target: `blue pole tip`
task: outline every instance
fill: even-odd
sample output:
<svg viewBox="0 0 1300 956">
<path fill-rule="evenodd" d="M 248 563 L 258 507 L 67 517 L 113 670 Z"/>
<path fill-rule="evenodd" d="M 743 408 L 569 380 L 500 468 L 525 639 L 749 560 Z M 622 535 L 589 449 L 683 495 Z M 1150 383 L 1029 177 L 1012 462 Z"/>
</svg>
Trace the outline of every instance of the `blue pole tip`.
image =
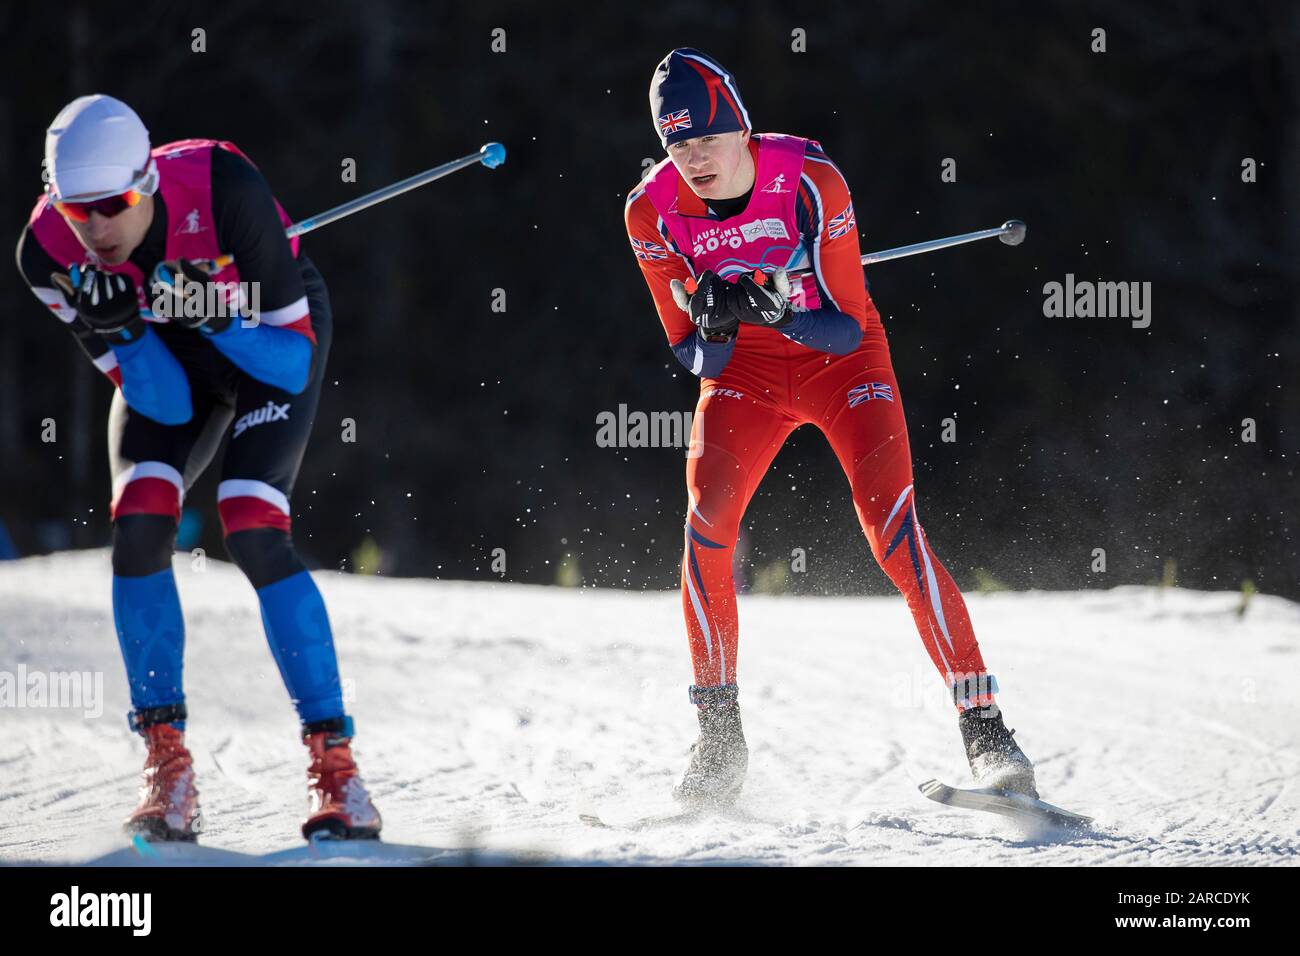
<svg viewBox="0 0 1300 956">
<path fill-rule="evenodd" d="M 506 154 L 506 149 L 501 143 L 493 142 L 482 146 L 480 151 L 481 157 L 481 163 L 488 168 L 497 168 L 505 162 Z"/>
</svg>

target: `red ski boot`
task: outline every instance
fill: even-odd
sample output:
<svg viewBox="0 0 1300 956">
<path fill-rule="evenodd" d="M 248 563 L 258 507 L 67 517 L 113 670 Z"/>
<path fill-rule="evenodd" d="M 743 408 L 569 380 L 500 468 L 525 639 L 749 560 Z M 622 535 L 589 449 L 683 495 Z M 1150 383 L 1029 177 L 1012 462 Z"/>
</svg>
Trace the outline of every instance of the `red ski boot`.
<svg viewBox="0 0 1300 956">
<path fill-rule="evenodd" d="M 139 730 L 147 742 L 148 752 L 144 767 L 140 803 L 123 824 L 126 832 L 141 835 L 150 840 L 195 842 L 201 827 L 201 814 L 190 753 L 184 745 L 184 732 L 170 723 L 155 723 Z"/>
<path fill-rule="evenodd" d="M 378 839 L 383 823 L 361 779 L 350 749 L 353 728 L 351 717 L 321 722 L 304 726 L 304 740 L 310 751 L 311 761 L 308 771 L 309 816 L 301 827 L 305 839 Z"/>
</svg>

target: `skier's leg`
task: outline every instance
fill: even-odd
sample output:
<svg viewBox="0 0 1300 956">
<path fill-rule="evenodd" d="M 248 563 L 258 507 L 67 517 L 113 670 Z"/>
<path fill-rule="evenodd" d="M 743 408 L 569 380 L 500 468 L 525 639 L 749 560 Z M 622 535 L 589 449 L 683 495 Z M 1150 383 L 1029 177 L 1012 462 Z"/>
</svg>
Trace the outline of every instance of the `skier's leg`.
<svg viewBox="0 0 1300 956">
<path fill-rule="evenodd" d="M 317 269 L 304 257 L 299 259 L 316 339 L 312 368 L 304 391 L 295 396 L 250 378 L 240 381 L 234 427 L 223 465 L 218 501 L 227 550 L 256 590 L 268 643 L 301 722 L 302 737 L 311 757 L 308 769 L 309 813 L 301 831 L 308 840 L 322 834 L 343 838 L 377 838 L 383 823 L 362 781 L 351 751 L 353 721 L 344 713 L 341 685 L 331 627 L 322 597 L 292 543 L 290 500 L 317 410 L 331 339 L 332 320 L 327 290 Z"/>
<path fill-rule="evenodd" d="M 303 266 L 316 344 L 308 385 L 296 396 L 247 377 L 240 381 L 231 437 L 222 466 L 217 502 L 228 552 L 256 590 L 269 646 L 304 727 L 342 728 L 344 712 L 337 660 L 329 620 L 321 595 L 294 546 L 291 535 L 290 500 L 317 410 L 331 338 L 329 300 L 318 272 L 306 262 Z"/>
<path fill-rule="evenodd" d="M 714 387 L 702 391 L 692 425 L 692 441 L 686 471 L 688 502 L 681 581 L 683 607 L 698 689 L 735 684 L 738 638 L 737 615 L 732 566 L 740 519 L 768 467 L 789 433 L 798 423 L 784 412 L 737 389 Z"/>
<path fill-rule="evenodd" d="M 109 420 L 110 472 L 113 476 L 112 519 L 113 606 L 116 629 L 129 684 L 133 724 L 138 730 L 165 721 L 184 727 L 183 653 L 184 627 L 171 561 L 184 491 L 211 458 L 226 420 L 220 407 L 197 394 L 192 421 L 176 426 L 165 426 L 130 409 L 119 391 L 114 394 Z"/>
<path fill-rule="evenodd" d="M 947 684 L 956 708 L 965 751 L 975 780 L 984 786 L 1000 787 L 1037 797 L 1033 766 L 1008 731 L 995 700 L 996 682 L 986 671 L 962 595 L 929 544 L 917 516 L 906 424 L 892 368 L 886 363 L 844 361 L 814 375 L 807 393 L 816 397 L 819 422 L 849 478 L 855 507 L 874 556 L 907 600 L 925 649 Z"/>
<path fill-rule="evenodd" d="M 114 395 L 109 421 L 110 470 L 113 477 L 113 600 L 116 628 L 129 682 L 132 710 L 128 720 L 144 739 L 147 748 L 140 802 L 125 821 L 126 830 L 156 839 L 194 841 L 202 826 L 192 759 L 184 740 L 186 713 L 182 677 L 184 628 L 171 562 L 183 493 L 212 458 L 229 419 L 229 408 L 196 391 L 193 418 L 181 426 L 164 426 L 131 410 L 119 392 Z"/>
<path fill-rule="evenodd" d="M 820 423 L 850 481 L 855 509 L 876 560 L 905 597 L 926 650 L 952 692 L 958 710 L 991 704 L 995 686 L 988 681 L 979 647 L 961 593 L 930 546 L 917 514 L 906 422 L 892 369 L 886 365 L 867 368 L 842 362 L 839 369 L 831 367 L 813 383 L 823 410 Z"/>
<path fill-rule="evenodd" d="M 755 390 L 717 386 L 702 391 L 692 426 L 692 439 L 687 466 L 688 504 L 682 572 L 682 598 L 695 675 L 689 698 L 696 706 L 700 732 L 691 750 L 683 777 L 674 789 L 674 796 L 689 807 L 731 804 L 743 785 L 749 761 L 738 701 L 737 667 L 738 630 L 733 573 L 734 551 L 741 517 L 772 460 L 797 421 L 771 403 L 750 397 Z"/>
</svg>

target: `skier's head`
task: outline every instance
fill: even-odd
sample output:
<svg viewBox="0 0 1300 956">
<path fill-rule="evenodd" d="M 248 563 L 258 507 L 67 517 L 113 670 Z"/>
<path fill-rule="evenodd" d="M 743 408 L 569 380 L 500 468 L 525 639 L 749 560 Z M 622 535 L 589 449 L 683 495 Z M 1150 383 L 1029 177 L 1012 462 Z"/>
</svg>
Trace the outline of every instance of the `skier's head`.
<svg viewBox="0 0 1300 956">
<path fill-rule="evenodd" d="M 143 240 L 153 217 L 152 196 L 158 185 L 157 165 L 151 157 L 148 131 L 136 113 L 124 103 L 110 96 L 98 94 L 77 98 L 62 109 L 48 128 L 45 143 L 46 188 L 54 205 L 90 252 L 109 265 L 122 264 Z"/>
<path fill-rule="evenodd" d="M 751 184 L 753 169 L 747 147 L 752 126 L 733 76 L 714 59 L 694 49 L 679 48 L 670 52 L 657 66 L 652 79 L 649 93 L 651 112 L 662 143 L 683 178 L 701 198 L 730 198 L 743 193 Z"/>
</svg>

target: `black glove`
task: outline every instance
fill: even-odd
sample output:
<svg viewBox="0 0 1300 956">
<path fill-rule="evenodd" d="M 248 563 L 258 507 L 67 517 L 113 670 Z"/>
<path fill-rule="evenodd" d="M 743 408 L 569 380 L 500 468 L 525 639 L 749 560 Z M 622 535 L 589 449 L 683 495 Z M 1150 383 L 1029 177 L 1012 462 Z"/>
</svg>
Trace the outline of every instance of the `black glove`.
<svg viewBox="0 0 1300 956">
<path fill-rule="evenodd" d="M 67 274 L 57 273 L 51 274 L 51 282 L 61 293 L 80 318 L 111 345 L 121 345 L 137 340 L 144 334 L 145 324 L 140 314 L 138 288 L 129 276 L 89 267 L 71 265 Z"/>
<path fill-rule="evenodd" d="M 155 267 L 151 281 L 156 304 L 155 311 L 165 315 L 171 322 L 192 330 L 199 330 L 208 334 L 216 334 L 228 328 L 237 313 L 234 304 L 212 311 L 217 298 L 208 294 L 209 273 L 206 268 L 186 258 L 161 262 Z"/>
<path fill-rule="evenodd" d="M 673 280 L 671 285 L 675 301 L 690 317 L 699 330 L 700 335 L 709 341 L 724 342 L 729 341 L 735 333 L 739 324 L 735 308 L 736 286 L 723 279 L 710 270 L 706 270 L 697 278 L 694 292 L 688 292 L 686 285 L 679 280 Z"/>
<path fill-rule="evenodd" d="M 783 327 L 793 321 L 794 316 L 789 304 L 790 285 L 785 269 L 779 269 L 769 277 L 762 273 L 757 274 L 763 277 L 759 282 L 749 274 L 741 275 L 736 284 L 736 314 L 740 322 L 777 328 Z"/>
</svg>

